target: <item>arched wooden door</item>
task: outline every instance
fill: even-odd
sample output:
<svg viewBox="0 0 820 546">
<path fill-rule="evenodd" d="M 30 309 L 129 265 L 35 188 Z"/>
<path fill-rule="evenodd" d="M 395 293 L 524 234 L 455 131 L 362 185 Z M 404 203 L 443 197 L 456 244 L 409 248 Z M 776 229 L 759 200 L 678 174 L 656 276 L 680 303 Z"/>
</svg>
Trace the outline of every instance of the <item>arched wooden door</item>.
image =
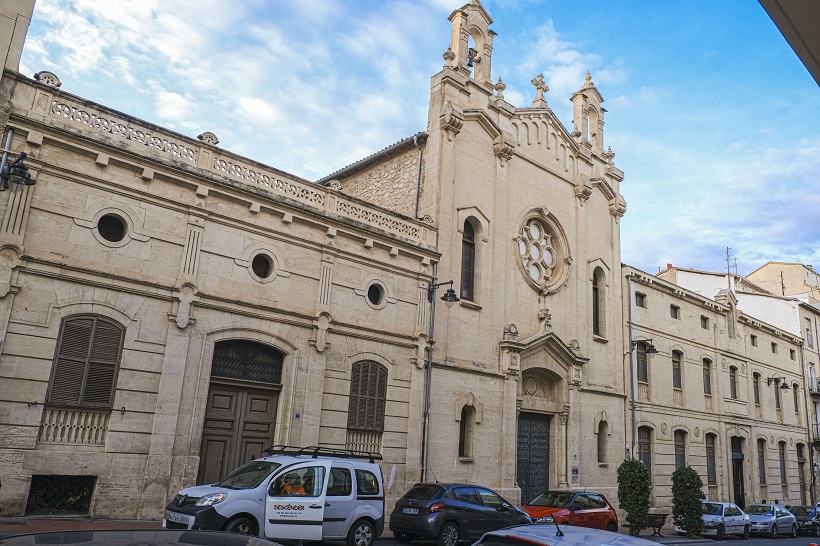
<svg viewBox="0 0 820 546">
<path fill-rule="evenodd" d="M 272 347 L 248 340 L 226 340 L 215 344 L 210 384 L 206 406 L 197 483 L 214 483 L 225 477 L 232 469 L 261 455 L 263 450 L 271 446 L 275 430 L 276 412 L 281 385 L 283 354 Z"/>
</svg>

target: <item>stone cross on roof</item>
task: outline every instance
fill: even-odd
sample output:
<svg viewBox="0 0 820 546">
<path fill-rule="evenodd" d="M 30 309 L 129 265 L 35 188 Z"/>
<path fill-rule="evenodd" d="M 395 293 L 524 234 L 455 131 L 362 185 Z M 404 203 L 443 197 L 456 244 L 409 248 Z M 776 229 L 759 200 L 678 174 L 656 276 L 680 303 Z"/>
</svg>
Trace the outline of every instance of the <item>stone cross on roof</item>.
<svg viewBox="0 0 820 546">
<path fill-rule="evenodd" d="M 540 74 L 530 82 L 535 86 L 537 91 L 535 100 L 533 101 L 532 106 L 534 108 L 547 108 L 547 103 L 544 97 L 544 93 L 549 91 L 549 88 L 544 82 L 543 74 Z"/>
</svg>

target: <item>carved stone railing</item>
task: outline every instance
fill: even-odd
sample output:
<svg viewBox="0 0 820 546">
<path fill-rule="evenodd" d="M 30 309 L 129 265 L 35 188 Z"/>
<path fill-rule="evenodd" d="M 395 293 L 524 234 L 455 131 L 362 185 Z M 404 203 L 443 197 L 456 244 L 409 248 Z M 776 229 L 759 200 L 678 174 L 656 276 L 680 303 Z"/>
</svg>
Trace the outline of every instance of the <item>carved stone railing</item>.
<svg viewBox="0 0 820 546">
<path fill-rule="evenodd" d="M 682 407 L 684 404 L 683 396 L 683 392 L 682 389 L 673 389 L 673 402 L 676 407 Z"/>
<path fill-rule="evenodd" d="M 68 128 L 88 133 L 90 137 L 118 141 L 123 146 L 141 155 L 147 150 L 165 158 L 199 170 L 209 172 L 284 196 L 307 205 L 378 228 L 388 233 L 431 246 L 436 244 L 434 227 L 422 222 L 401 217 L 384 210 L 350 199 L 331 189 L 291 175 L 218 148 L 212 143 L 190 138 L 134 118 L 63 92 L 44 87 L 37 89 L 32 104 L 25 105 L 31 112 L 32 117 L 45 116 Z"/>
<path fill-rule="evenodd" d="M 649 383 L 638 382 L 638 401 L 649 401 Z"/>
<path fill-rule="evenodd" d="M 95 445 L 104 445 L 107 436 L 110 410 L 71 409 L 67 408 L 45 407 L 43 411 L 37 442 L 49 443 Z"/>
<path fill-rule="evenodd" d="M 381 446 L 382 434 L 374 432 L 366 432 L 352 431 L 348 430 L 346 440 L 346 449 L 373 453 L 381 453 Z"/>
</svg>

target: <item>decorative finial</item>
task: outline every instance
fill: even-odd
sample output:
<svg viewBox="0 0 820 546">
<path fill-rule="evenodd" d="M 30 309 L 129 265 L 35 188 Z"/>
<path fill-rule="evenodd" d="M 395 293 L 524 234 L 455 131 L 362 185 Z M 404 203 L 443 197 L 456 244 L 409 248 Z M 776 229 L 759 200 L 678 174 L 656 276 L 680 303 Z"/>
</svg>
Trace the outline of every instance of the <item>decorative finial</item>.
<svg viewBox="0 0 820 546">
<path fill-rule="evenodd" d="M 449 63 L 452 62 L 455 58 L 455 54 L 452 50 L 452 49 L 448 47 L 448 48 L 443 54 L 443 59 Z"/>
<path fill-rule="evenodd" d="M 530 81 L 532 85 L 534 85 L 537 91 L 536 93 L 536 97 L 532 104 L 533 108 L 547 108 L 547 103 L 544 97 L 544 93 L 549 91 L 549 88 L 544 82 L 543 74 L 539 74 L 537 77 Z"/>
<path fill-rule="evenodd" d="M 506 84 L 502 81 L 501 77 L 499 77 L 498 81 L 494 87 L 497 93 L 497 98 L 502 100 L 504 99 L 503 92 L 506 88 Z"/>
<path fill-rule="evenodd" d="M 594 87 L 594 83 L 591 80 L 591 75 L 589 71 L 590 70 L 588 70 L 585 77 L 585 83 L 583 84 L 583 88 L 585 88 Z"/>
</svg>

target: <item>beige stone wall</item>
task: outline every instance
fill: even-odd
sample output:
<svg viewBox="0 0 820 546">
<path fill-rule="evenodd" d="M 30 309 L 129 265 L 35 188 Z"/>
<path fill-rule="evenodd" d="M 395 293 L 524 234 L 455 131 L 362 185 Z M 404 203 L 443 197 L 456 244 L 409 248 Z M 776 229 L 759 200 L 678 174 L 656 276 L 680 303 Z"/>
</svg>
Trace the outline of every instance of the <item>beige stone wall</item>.
<svg viewBox="0 0 820 546">
<path fill-rule="evenodd" d="M 390 157 L 353 174 L 339 179 L 342 185 L 342 193 L 382 207 L 386 209 L 409 217 L 413 216 L 418 175 L 419 150 L 412 146 L 408 146 L 406 150 L 400 151 Z"/>
</svg>

